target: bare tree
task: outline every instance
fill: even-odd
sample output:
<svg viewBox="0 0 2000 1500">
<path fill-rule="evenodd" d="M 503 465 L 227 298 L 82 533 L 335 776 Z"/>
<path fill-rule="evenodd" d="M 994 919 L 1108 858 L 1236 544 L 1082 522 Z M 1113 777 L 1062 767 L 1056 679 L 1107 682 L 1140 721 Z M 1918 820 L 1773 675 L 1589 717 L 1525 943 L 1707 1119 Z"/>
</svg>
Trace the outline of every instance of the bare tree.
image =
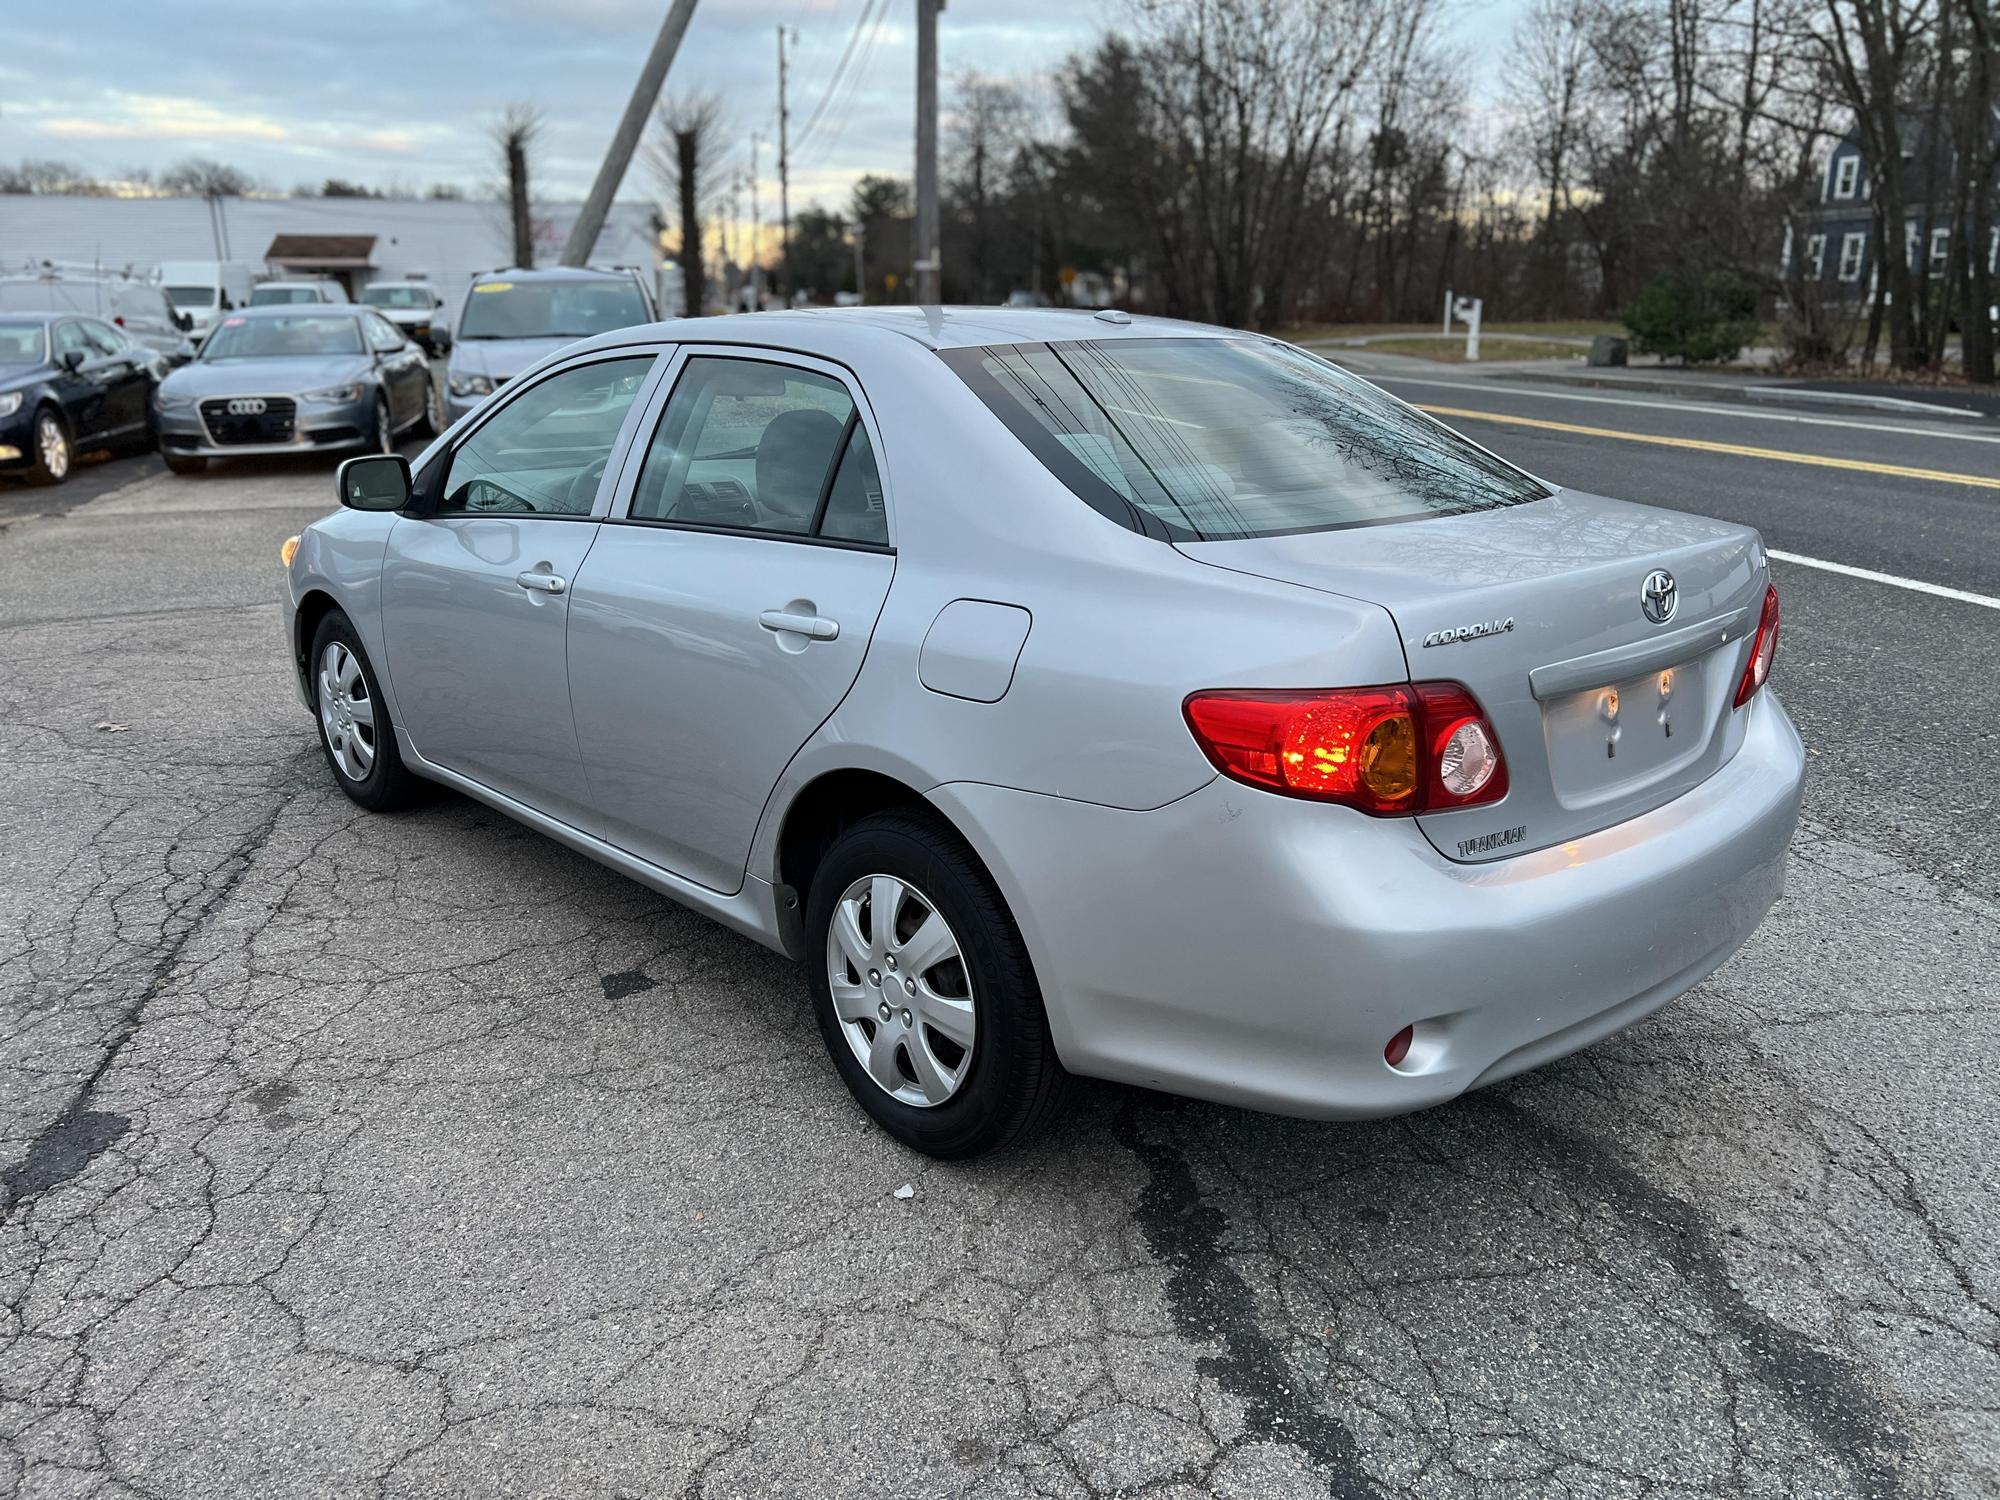
<svg viewBox="0 0 2000 1500">
<path fill-rule="evenodd" d="M 1560 222 L 1573 203 L 1574 178 L 1593 77 L 1593 13 L 1577 0 L 1533 0 L 1514 28 L 1508 81 L 1518 122 L 1514 132 L 1532 163 L 1544 201 L 1539 230 L 1539 302 L 1551 307 L 1562 300 L 1565 251 Z"/>
<path fill-rule="evenodd" d="M 953 217 L 965 232 L 962 263 L 970 270 L 970 294 L 975 302 L 987 303 L 997 299 L 995 251 L 998 233 L 996 188 L 1006 164 L 1021 147 L 1020 129 L 1028 108 L 1015 85 L 967 70 L 954 79 L 953 98 L 945 128 L 945 187 Z M 961 264 L 959 255 L 947 255 L 947 264 Z"/>
<path fill-rule="evenodd" d="M 183 159 L 164 171 L 159 178 L 159 188 L 167 194 L 204 197 L 210 199 L 246 195 L 255 185 L 248 174 L 233 166 L 207 158 L 190 157 Z"/>
<path fill-rule="evenodd" d="M 722 141 L 728 136 L 723 100 L 712 94 L 682 94 L 662 99 L 655 109 L 654 137 L 644 150 L 664 195 L 676 205 L 679 229 L 678 262 L 682 270 L 687 316 L 700 316 L 706 306 L 706 270 L 702 223 L 719 197 L 727 175 Z"/>
<path fill-rule="evenodd" d="M 541 111 L 531 104 L 516 102 L 505 106 L 491 127 L 491 134 L 499 153 L 506 184 L 507 201 L 509 205 L 514 265 L 530 269 L 534 263 L 534 247 L 530 206 L 529 150 L 543 129 L 544 118 Z"/>
</svg>

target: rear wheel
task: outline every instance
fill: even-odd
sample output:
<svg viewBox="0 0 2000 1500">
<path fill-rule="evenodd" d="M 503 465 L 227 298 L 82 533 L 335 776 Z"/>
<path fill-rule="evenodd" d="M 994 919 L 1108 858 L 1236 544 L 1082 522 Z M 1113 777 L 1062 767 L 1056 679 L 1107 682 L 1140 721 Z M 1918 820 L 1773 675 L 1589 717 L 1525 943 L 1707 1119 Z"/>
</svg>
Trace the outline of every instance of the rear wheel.
<svg viewBox="0 0 2000 1500">
<path fill-rule="evenodd" d="M 49 407 L 44 407 L 37 413 L 33 426 L 31 461 L 27 475 L 32 483 L 47 485 L 60 484 L 67 479 L 73 464 L 73 451 L 69 432 L 59 413 Z"/>
<path fill-rule="evenodd" d="M 417 432 L 421 437 L 435 437 L 444 430 L 442 406 L 435 378 L 427 372 L 425 378 L 423 413 Z"/>
<path fill-rule="evenodd" d="M 386 812 L 410 804 L 421 796 L 426 785 L 402 764 L 392 723 L 372 668 L 350 620 L 338 609 L 330 611 L 318 625 L 309 654 L 310 679 L 323 752 L 340 786 L 349 798 L 369 811 Z"/>
<path fill-rule="evenodd" d="M 810 969 L 820 1027 L 837 1069 L 863 1109 L 898 1140 L 933 1157 L 965 1158 L 1024 1141 L 1045 1126 L 1061 1106 L 1068 1078 L 1055 1054 L 1037 982 L 1022 938 L 992 881 L 954 832 L 921 813 L 894 811 L 868 817 L 849 828 L 828 851 L 814 875 L 808 902 Z"/>
</svg>

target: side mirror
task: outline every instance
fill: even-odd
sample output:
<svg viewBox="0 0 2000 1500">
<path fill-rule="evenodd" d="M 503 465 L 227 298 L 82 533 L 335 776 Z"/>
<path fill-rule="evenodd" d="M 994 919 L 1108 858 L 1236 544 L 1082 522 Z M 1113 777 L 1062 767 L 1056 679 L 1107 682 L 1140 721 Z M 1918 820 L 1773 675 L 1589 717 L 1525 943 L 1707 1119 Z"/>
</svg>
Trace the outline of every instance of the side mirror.
<svg viewBox="0 0 2000 1500">
<path fill-rule="evenodd" d="M 431 325 L 429 337 L 433 347 L 440 356 L 450 350 L 453 340 L 448 316 L 434 319 Z"/>
<path fill-rule="evenodd" d="M 61 351 L 58 357 L 58 365 L 67 372 L 74 373 L 81 367 L 84 362 L 85 356 L 83 350 L 73 349 Z"/>
<path fill-rule="evenodd" d="M 408 505 L 413 487 L 408 460 L 400 455 L 370 454 L 347 459 L 339 467 L 336 474 L 337 495 L 341 506 L 367 512 L 389 512 L 401 510 Z"/>
<path fill-rule="evenodd" d="M 175 325 L 183 332 L 190 331 L 193 327 L 193 319 L 191 314 L 184 311 L 177 311 L 174 315 Z"/>
</svg>

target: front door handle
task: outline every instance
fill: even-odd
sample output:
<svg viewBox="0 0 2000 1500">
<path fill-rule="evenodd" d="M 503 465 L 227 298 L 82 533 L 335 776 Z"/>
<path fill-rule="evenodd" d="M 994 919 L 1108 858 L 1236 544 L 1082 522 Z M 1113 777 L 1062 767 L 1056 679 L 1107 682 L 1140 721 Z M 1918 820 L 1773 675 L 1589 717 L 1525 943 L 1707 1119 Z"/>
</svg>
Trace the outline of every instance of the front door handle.
<svg viewBox="0 0 2000 1500">
<path fill-rule="evenodd" d="M 775 609 L 763 611 L 759 616 L 759 623 L 766 630 L 799 634 L 814 640 L 832 640 L 838 638 L 839 628 L 836 621 L 816 615 L 798 614 Z"/>
<path fill-rule="evenodd" d="M 561 595 L 566 591 L 567 583 L 565 579 L 551 573 L 535 571 L 525 571 L 516 575 L 516 582 L 521 588 L 553 595 Z"/>
</svg>

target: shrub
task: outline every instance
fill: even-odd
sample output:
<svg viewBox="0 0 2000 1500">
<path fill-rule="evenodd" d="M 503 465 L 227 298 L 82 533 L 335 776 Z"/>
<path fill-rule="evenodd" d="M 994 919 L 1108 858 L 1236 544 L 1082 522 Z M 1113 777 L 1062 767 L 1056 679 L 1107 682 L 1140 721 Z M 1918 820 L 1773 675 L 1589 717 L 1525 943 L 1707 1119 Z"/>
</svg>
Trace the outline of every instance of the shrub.
<svg viewBox="0 0 2000 1500">
<path fill-rule="evenodd" d="M 1703 276 L 1661 276 L 1645 286 L 1622 318 L 1638 352 L 1678 358 L 1687 363 L 1723 362 L 1734 358 L 1756 334 L 1756 288 L 1726 273 Z"/>
</svg>

